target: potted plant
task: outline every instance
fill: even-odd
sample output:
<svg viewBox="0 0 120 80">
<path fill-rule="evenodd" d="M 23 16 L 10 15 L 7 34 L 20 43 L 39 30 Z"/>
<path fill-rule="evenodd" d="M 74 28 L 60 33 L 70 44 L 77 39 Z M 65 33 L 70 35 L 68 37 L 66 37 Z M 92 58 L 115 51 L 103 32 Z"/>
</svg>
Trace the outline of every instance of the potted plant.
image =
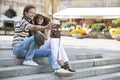
<svg viewBox="0 0 120 80">
<path fill-rule="evenodd" d="M 120 24 L 120 18 L 114 20 L 112 20 L 112 23 L 115 24 Z"/>
<path fill-rule="evenodd" d="M 104 28 L 105 30 L 105 24 L 103 23 L 94 23 L 96 24 L 92 24 L 91 29 L 92 27 L 92 31 L 94 31 L 101 32 Z"/>
<path fill-rule="evenodd" d="M 66 28 L 69 28 L 70 32 L 72 30 L 71 27 L 76 27 L 76 24 L 73 22 L 67 22 L 65 25 Z"/>
</svg>

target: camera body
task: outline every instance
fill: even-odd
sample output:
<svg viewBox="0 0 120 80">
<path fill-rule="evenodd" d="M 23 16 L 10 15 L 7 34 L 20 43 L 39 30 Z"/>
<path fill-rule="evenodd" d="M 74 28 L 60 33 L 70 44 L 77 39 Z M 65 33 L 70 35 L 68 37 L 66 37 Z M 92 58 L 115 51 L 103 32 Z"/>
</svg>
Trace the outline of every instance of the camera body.
<svg viewBox="0 0 120 80">
<path fill-rule="evenodd" d="M 50 38 L 60 38 L 61 34 L 60 33 L 60 21 L 56 19 L 52 19 L 54 20 L 52 22 L 57 26 L 53 27 L 52 27 L 50 36 L 52 37 Z"/>
</svg>

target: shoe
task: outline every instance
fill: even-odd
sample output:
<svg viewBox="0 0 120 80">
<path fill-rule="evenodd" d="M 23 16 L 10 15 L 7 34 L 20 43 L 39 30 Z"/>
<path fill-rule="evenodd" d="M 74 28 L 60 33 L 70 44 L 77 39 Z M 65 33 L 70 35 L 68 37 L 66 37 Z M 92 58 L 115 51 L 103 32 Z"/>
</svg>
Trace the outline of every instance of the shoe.
<svg viewBox="0 0 120 80">
<path fill-rule="evenodd" d="M 61 77 L 69 77 L 73 76 L 73 72 L 68 71 L 64 69 L 57 69 L 59 70 L 55 70 L 55 72 L 54 72 L 56 76 Z"/>
<path fill-rule="evenodd" d="M 66 70 L 69 70 L 71 72 L 77 72 L 74 70 L 69 68 L 68 64 L 66 64 L 60 67 Z"/>
<path fill-rule="evenodd" d="M 23 65 L 30 66 L 39 66 L 39 64 L 38 64 L 32 60 L 25 60 L 24 62 L 23 60 Z"/>
</svg>

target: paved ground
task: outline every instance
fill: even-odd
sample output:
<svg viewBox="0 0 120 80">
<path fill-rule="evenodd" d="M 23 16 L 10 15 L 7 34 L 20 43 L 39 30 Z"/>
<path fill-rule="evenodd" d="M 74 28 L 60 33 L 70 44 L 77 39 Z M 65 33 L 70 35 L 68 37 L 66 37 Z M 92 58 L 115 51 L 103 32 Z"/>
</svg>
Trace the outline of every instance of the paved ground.
<svg viewBox="0 0 120 80">
<path fill-rule="evenodd" d="M 118 57 L 119 59 L 120 55 L 120 41 L 105 39 L 87 39 L 89 38 L 81 39 L 76 39 L 72 37 L 68 37 L 62 36 L 62 39 L 61 40 L 66 50 L 67 48 L 68 50 L 72 55 L 73 52 L 80 53 L 88 53 L 90 54 L 95 53 L 99 53 L 103 55 L 103 56 L 107 58 L 112 57 Z M 11 49 L 11 45 L 13 37 L 14 36 L 4 36 L 0 35 L 0 49 Z"/>
<path fill-rule="evenodd" d="M 6 36 L 0 35 L 0 49 L 3 48 L 1 49 L 6 49 L 7 47 L 7 49 L 11 48 L 11 44 L 12 42 L 13 36 Z"/>
<path fill-rule="evenodd" d="M 86 52 L 91 54 L 94 53 L 99 53 L 103 55 L 104 57 L 109 58 L 114 57 L 118 57 L 119 59 L 120 55 L 120 41 L 113 40 L 109 39 L 89 39 L 91 38 L 87 39 L 89 38 L 81 39 L 77 39 L 70 37 L 62 37 L 62 41 L 64 46 L 70 48 L 70 50 L 76 50 L 77 52 L 80 51 L 82 53 L 86 53 Z"/>
</svg>

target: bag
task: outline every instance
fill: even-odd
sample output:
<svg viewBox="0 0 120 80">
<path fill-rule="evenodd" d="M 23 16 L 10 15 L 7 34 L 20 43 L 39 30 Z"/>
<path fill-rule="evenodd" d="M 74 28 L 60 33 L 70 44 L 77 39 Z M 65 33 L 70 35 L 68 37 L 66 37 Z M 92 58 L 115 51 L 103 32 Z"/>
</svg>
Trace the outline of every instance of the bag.
<svg viewBox="0 0 120 80">
<path fill-rule="evenodd" d="M 60 24 L 59 20 L 55 20 L 54 18 L 53 23 L 57 26 L 53 27 L 52 26 L 50 37 L 53 38 L 60 38 L 60 34 L 61 36 L 60 31 Z"/>
<path fill-rule="evenodd" d="M 60 34 L 61 36 L 60 31 L 59 25 L 56 25 L 56 26 L 52 28 L 51 32 L 51 36 L 50 34 L 51 38 L 60 38 Z"/>
<path fill-rule="evenodd" d="M 45 40 L 43 35 L 37 32 L 34 32 L 34 40 L 37 48 L 38 47 L 39 47 L 43 45 L 45 41 Z"/>
</svg>

